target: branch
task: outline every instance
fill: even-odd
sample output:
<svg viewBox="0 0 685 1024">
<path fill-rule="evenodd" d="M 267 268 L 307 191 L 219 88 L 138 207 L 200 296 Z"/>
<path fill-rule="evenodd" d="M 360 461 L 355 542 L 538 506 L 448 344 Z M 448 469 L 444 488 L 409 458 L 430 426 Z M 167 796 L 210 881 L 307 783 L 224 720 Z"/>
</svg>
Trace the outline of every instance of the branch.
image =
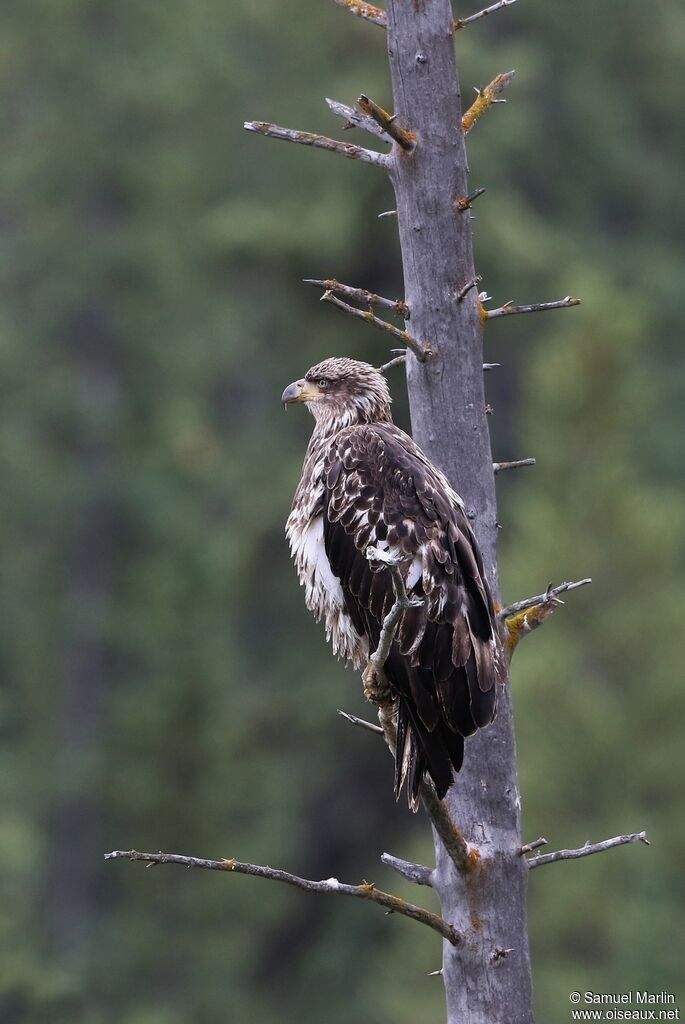
<svg viewBox="0 0 685 1024">
<path fill-rule="evenodd" d="M 484 363 L 483 367 L 484 373 L 500 367 L 501 364 L 497 363 Z"/>
<path fill-rule="evenodd" d="M 455 204 L 460 213 L 469 209 L 474 201 L 486 192 L 486 188 L 482 187 L 475 190 L 467 196 L 463 197 L 460 196 L 455 199 Z"/>
<path fill-rule="evenodd" d="M 505 102 L 498 99 L 499 95 L 511 82 L 515 74 L 514 70 L 498 75 L 491 83 L 481 90 L 477 90 L 478 95 L 475 101 L 463 115 L 462 120 L 462 125 L 465 135 L 469 132 L 480 117 L 490 106 L 497 102 Z"/>
<path fill-rule="evenodd" d="M 335 3 L 359 17 L 383 28 L 387 27 L 387 16 L 384 10 L 361 0 L 334 0 Z"/>
<path fill-rule="evenodd" d="M 352 885 L 340 882 L 335 878 L 319 881 L 305 879 L 280 869 L 240 862 L 234 859 L 211 860 L 166 853 L 142 853 L 132 851 L 114 851 L 105 855 L 105 860 L 124 859 L 144 862 L 149 865 L 170 863 L 210 870 L 233 872 L 282 882 L 307 892 L 339 895 L 368 900 L 384 907 L 387 911 L 411 918 L 433 929 L 455 946 L 463 942 L 463 936 L 451 925 L 436 914 L 407 902 L 400 898 L 377 889 L 374 884 L 365 882 L 359 885 Z"/>
<path fill-rule="evenodd" d="M 404 364 L 406 361 L 406 354 L 400 354 L 390 360 L 386 363 L 377 368 L 379 372 L 384 373 L 391 368 L 395 366 Z"/>
<path fill-rule="evenodd" d="M 381 213 L 377 215 L 378 219 L 388 219 L 397 217 L 397 210 L 389 210 Z"/>
<path fill-rule="evenodd" d="M 519 856 L 530 852 L 543 846 L 548 842 L 546 838 L 541 837 L 529 843 L 522 845 L 517 852 Z"/>
<path fill-rule="evenodd" d="M 359 106 L 363 112 L 374 120 L 386 135 L 396 142 L 406 151 L 410 151 L 415 145 L 416 137 L 413 133 L 399 126 L 396 122 L 396 115 L 391 115 L 364 94 L 358 97 Z"/>
<path fill-rule="evenodd" d="M 315 279 L 303 279 L 304 283 L 356 300 L 368 306 L 377 306 L 389 309 L 406 320 L 410 318 L 409 308 L 406 303 L 400 300 L 391 300 L 362 288 L 353 287 L 341 283 L 334 279 L 319 280 Z"/>
<path fill-rule="evenodd" d="M 266 122 L 244 122 L 245 129 L 268 137 L 323 149 L 341 154 L 347 158 L 388 168 L 388 159 L 384 154 L 375 152 L 355 145 L 344 143 L 328 137 L 313 133 L 286 128 Z"/>
<path fill-rule="evenodd" d="M 526 459 L 504 462 L 493 462 L 493 471 L 495 475 L 501 472 L 514 469 L 536 465 L 536 458 L 526 458 Z"/>
<path fill-rule="evenodd" d="M 482 309 L 482 317 L 485 321 L 492 319 L 508 315 L 530 313 L 564 308 L 568 308 L 580 305 L 580 300 L 567 296 L 564 299 L 546 303 L 541 303 L 515 306 L 510 302 L 505 303 L 503 306 L 493 310 L 488 310 Z"/>
<path fill-rule="evenodd" d="M 481 277 L 478 275 L 465 283 L 463 287 L 460 288 L 456 295 L 456 302 L 461 303 L 468 293 L 481 281 Z"/>
<path fill-rule="evenodd" d="M 461 18 L 454 21 L 453 26 L 454 32 L 474 22 L 516 2 L 516 0 L 497 0 L 499 1 L 486 8 L 466 18 Z"/>
<path fill-rule="evenodd" d="M 505 630 L 505 647 L 510 661 L 516 647 L 522 638 L 537 628 L 562 604 L 559 595 L 579 588 L 592 582 L 590 577 L 577 582 L 566 582 L 554 588 L 550 584 L 544 594 L 514 603 L 501 609 L 498 614 L 498 620 Z"/>
<path fill-rule="evenodd" d="M 345 121 L 344 128 L 356 127 L 386 141 L 383 129 L 371 118 L 361 113 L 354 108 L 329 98 L 326 98 L 326 102 L 331 111 Z"/>
<path fill-rule="evenodd" d="M 432 886 L 432 871 L 429 867 L 400 859 L 393 856 L 387 853 L 383 853 L 381 857 L 382 863 L 396 871 L 404 878 L 418 885 Z"/>
<path fill-rule="evenodd" d="M 428 354 L 427 350 L 405 330 L 401 330 L 368 312 L 360 310 L 339 299 L 328 289 L 321 298 L 321 301 L 327 302 L 349 315 L 362 320 L 390 333 L 404 343 L 414 354 L 420 362 L 424 362 Z"/>
<path fill-rule="evenodd" d="M 522 612 L 548 602 L 553 602 L 557 605 L 565 603 L 558 599 L 560 594 L 572 591 L 581 587 L 592 583 L 591 577 L 575 582 L 565 582 L 555 587 L 550 584 L 544 594 L 539 595 L 513 603 L 501 609 L 498 614 L 498 618 L 503 621 Z"/>
<path fill-rule="evenodd" d="M 338 714 L 350 723 L 359 727 L 367 731 L 382 735 L 384 730 L 379 726 L 351 714 L 338 709 Z"/>
<path fill-rule="evenodd" d="M 421 797 L 425 809 L 450 858 L 460 872 L 468 872 L 474 868 L 480 857 L 479 850 L 472 848 L 459 828 L 452 819 L 445 801 L 439 799 L 432 786 L 424 781 L 421 786 Z"/>
<path fill-rule="evenodd" d="M 646 831 L 639 832 L 641 833 L 622 835 L 593 844 L 587 843 L 579 849 L 566 849 L 538 856 L 527 861 L 528 867 L 531 869 L 558 861 L 577 859 L 630 843 L 641 842 L 650 846 Z"/>
</svg>

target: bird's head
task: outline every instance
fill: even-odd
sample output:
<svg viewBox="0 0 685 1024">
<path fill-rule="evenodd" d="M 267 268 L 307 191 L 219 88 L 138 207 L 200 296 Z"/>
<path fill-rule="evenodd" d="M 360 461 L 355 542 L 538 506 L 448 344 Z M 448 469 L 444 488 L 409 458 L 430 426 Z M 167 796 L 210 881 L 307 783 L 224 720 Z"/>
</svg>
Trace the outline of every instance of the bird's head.
<svg viewBox="0 0 685 1024">
<path fill-rule="evenodd" d="M 346 358 L 329 358 L 313 366 L 302 379 L 290 384 L 283 393 L 282 401 L 286 409 L 289 404 L 304 403 L 317 420 L 317 431 L 329 434 L 356 423 L 387 422 L 391 420 L 390 406 L 391 400 L 386 380 L 382 374 L 368 363 Z"/>
</svg>

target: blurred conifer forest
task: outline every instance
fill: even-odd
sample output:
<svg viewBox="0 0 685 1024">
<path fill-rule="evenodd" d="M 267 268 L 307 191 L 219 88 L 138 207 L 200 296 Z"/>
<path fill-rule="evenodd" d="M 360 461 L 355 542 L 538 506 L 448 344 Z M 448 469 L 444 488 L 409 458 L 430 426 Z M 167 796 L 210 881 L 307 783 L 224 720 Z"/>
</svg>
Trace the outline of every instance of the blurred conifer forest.
<svg viewBox="0 0 685 1024">
<path fill-rule="evenodd" d="M 5 1024 L 344 1024 L 412 1024 L 443 1019 L 439 940 L 431 932 L 354 902 L 321 899 L 251 879 L 103 861 L 104 851 L 130 847 L 242 859 L 412 891 L 378 863 L 383 849 L 428 862 L 433 851 L 426 823 L 392 800 L 392 764 L 381 742 L 343 723 L 335 708 L 365 713 L 359 678 L 335 663 L 298 590 L 282 533 L 310 427 L 306 413 L 282 414 L 281 389 L 324 355 L 348 354 L 380 363 L 389 357 L 386 339 L 322 306 L 300 278 L 332 276 L 394 296 L 402 291 L 396 226 L 375 216 L 394 205 L 390 186 L 378 170 L 245 134 L 240 123 L 250 117 L 337 135 L 324 95 L 351 103 L 362 90 L 390 106 L 384 33 L 322 0 L 285 4 L 267 0 L 4 0 L 0 12 L 3 147 L 0 162 L 2 577 L 0 728 L 0 1017 Z M 685 67 L 685 8 L 676 1 L 523 0 L 457 35 L 463 95 L 511 67 L 518 69 L 505 106 L 492 109 L 469 137 L 471 184 L 488 190 L 475 209 L 477 266 L 496 304 L 581 296 L 579 309 L 493 321 L 486 330 L 486 358 L 503 366 L 487 377 L 495 458 L 537 457 L 537 468 L 498 478 L 504 598 L 538 594 L 549 581 L 593 576 L 594 585 L 579 592 L 515 657 L 513 680 L 526 839 L 545 835 L 554 849 L 645 827 L 653 843 L 534 872 L 529 885 L 538 1020 L 566 1021 L 570 990 L 678 989 L 682 976 L 685 827 L 683 624 L 685 618 L 683 453 L 685 356 L 682 341 L 685 139 L 679 122 Z M 390 372 L 399 423 L 408 426 L 403 371 Z"/>
</svg>

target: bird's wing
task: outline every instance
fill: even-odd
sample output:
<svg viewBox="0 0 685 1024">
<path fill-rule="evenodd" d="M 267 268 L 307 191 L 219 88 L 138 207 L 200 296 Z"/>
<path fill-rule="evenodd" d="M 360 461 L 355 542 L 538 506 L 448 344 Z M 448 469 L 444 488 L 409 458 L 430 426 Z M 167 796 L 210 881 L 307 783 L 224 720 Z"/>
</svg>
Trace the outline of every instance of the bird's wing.
<svg viewBox="0 0 685 1024">
<path fill-rule="evenodd" d="M 340 432 L 329 447 L 325 463 L 324 544 L 332 572 L 340 580 L 348 612 L 358 633 L 367 636 L 372 650 L 377 645 L 383 620 L 395 601 L 389 569 L 364 557 L 369 545 L 403 557 L 407 591 L 423 599 L 423 605 L 403 612 L 385 671 L 400 697 L 396 786 L 401 787 L 407 763 L 414 800 L 423 770 L 429 770 L 441 797 L 452 780 L 452 768 L 459 770 L 463 754 L 463 738 L 491 721 L 495 712 L 499 649 L 495 628 L 493 604 L 484 576 L 481 556 L 461 500 L 408 435 L 392 424 L 355 425 Z M 413 763 L 409 747 L 415 746 Z"/>
</svg>

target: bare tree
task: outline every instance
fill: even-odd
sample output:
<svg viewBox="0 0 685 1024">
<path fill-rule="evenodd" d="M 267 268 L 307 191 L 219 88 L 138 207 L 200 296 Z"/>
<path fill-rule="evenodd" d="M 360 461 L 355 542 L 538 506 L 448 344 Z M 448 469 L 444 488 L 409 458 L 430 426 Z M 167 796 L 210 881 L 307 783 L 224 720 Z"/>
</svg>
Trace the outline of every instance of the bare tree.
<svg viewBox="0 0 685 1024">
<path fill-rule="evenodd" d="M 471 16 L 455 20 L 449 0 L 388 0 L 386 10 L 358 0 L 335 0 L 338 5 L 387 33 L 394 111 L 392 115 L 364 94 L 355 108 L 328 99 L 331 112 L 392 147 L 385 152 L 263 122 L 246 122 L 246 129 L 274 138 L 322 149 L 377 167 L 389 175 L 396 195 L 396 209 L 382 215 L 398 226 L 404 273 L 404 299 L 394 300 L 330 279 L 307 282 L 323 289 L 323 298 L 341 312 L 363 320 L 393 337 L 404 351 L 384 367 L 405 360 L 413 434 L 420 446 L 445 472 L 464 500 L 482 549 L 491 589 L 498 594 L 495 473 L 533 463 L 533 459 L 493 463 L 487 422 L 483 370 L 483 332 L 488 320 L 511 314 L 572 307 L 579 301 L 568 297 L 555 302 L 487 310 L 473 263 L 470 206 L 484 190 L 468 191 L 464 137 L 512 81 L 513 71 L 497 75 L 462 112 L 454 47 L 455 32 L 515 2 L 502 0 Z M 434 887 L 442 910 L 437 916 L 367 885 L 351 886 L 332 879 L 316 883 L 279 870 L 228 860 L 205 860 L 177 855 L 115 851 L 107 857 L 186 865 L 271 878 L 309 891 L 363 898 L 430 926 L 443 936 L 443 977 L 449 1024 L 491 1024 L 496 1021 L 526 1024 L 532 1020 L 531 981 L 526 912 L 527 876 L 531 868 L 647 839 L 644 833 L 626 835 L 592 845 L 527 859 L 526 855 L 546 843 L 543 838 L 523 845 L 520 829 L 520 806 L 510 690 L 505 687 L 494 724 L 470 738 L 464 768 L 443 802 L 426 783 L 421 794 L 434 831 L 436 864 L 432 869 L 383 854 L 384 862 L 415 883 Z M 501 639 L 510 658 L 520 638 L 537 627 L 561 604 L 560 595 L 591 581 L 565 584 L 500 610 Z M 392 566 L 396 600 L 368 666 L 381 674 L 399 614 L 408 600 L 399 571 Z M 383 734 L 391 747 L 395 738 L 392 709 L 381 708 L 380 727 L 346 715 L 353 724 Z M 395 327 L 373 310 L 402 316 L 410 329 Z"/>
</svg>

